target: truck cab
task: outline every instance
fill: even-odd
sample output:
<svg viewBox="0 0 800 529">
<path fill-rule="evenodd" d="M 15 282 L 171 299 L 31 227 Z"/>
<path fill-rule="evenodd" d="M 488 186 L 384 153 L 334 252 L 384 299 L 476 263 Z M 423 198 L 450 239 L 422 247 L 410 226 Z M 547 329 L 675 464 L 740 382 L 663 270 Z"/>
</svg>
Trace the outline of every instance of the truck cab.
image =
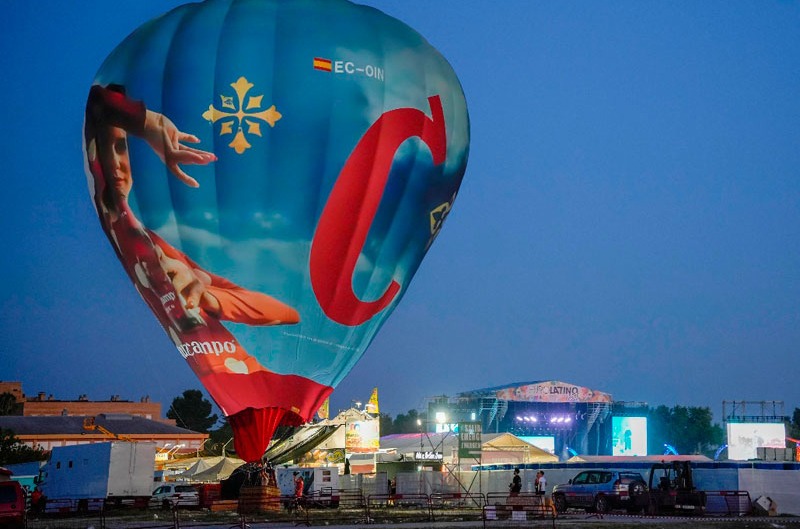
<svg viewBox="0 0 800 529">
<path fill-rule="evenodd" d="M 673 461 L 654 464 L 650 471 L 648 493 L 648 514 L 657 514 L 665 512 L 675 512 L 679 511 L 698 513 L 704 512 L 707 500 L 705 492 L 698 490 L 694 485 L 690 461 Z"/>
<path fill-rule="evenodd" d="M 0 527 L 20 528 L 25 528 L 26 522 L 26 504 L 25 495 L 21 486 L 17 481 L 9 480 L 0 481 Z"/>
</svg>

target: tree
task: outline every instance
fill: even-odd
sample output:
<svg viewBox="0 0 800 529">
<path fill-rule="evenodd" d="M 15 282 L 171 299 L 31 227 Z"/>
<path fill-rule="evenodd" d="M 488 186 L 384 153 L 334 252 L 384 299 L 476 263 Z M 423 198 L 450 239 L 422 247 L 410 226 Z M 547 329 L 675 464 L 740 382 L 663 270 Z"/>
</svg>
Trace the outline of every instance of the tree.
<svg viewBox="0 0 800 529">
<path fill-rule="evenodd" d="M 209 429 L 217 423 L 219 417 L 215 414 L 211 415 L 212 409 L 212 404 L 208 400 L 204 398 L 202 392 L 198 390 L 185 390 L 181 396 L 174 399 L 167 413 L 167 417 L 176 421 L 177 426 L 197 432 L 208 433 Z"/>
<path fill-rule="evenodd" d="M 220 427 L 209 432 L 210 436 L 204 447 L 203 453 L 207 455 L 222 455 L 222 448 L 230 441 L 233 436 L 233 431 L 231 426 L 227 419 L 223 418 Z M 232 452 L 235 450 L 231 442 L 226 448 L 226 453 Z"/>
<path fill-rule="evenodd" d="M 393 419 L 390 414 L 384 413 L 380 413 L 379 417 L 380 431 L 380 436 L 390 435 L 396 433 L 394 429 Z"/>
<path fill-rule="evenodd" d="M 420 413 L 415 409 L 411 409 L 405 414 L 400 414 L 393 420 L 393 427 L 394 433 L 417 433 L 424 429 L 424 424 L 426 420 L 426 413 Z M 418 421 L 422 421 L 422 426 L 418 425 Z"/>
<path fill-rule="evenodd" d="M 16 397 L 12 394 L 8 392 L 3 392 L 5 393 L 0 394 L 0 416 L 18 415 L 20 406 L 17 402 Z"/>
<path fill-rule="evenodd" d="M 796 439 L 800 438 L 800 408 L 794 408 L 790 423 L 787 416 L 786 427 L 787 436 Z"/>
<path fill-rule="evenodd" d="M 39 448 L 33 449 L 23 443 L 17 438 L 12 430 L 0 429 L 0 466 L 12 464 L 46 460 L 48 454 L 43 450 Z"/>
<path fill-rule="evenodd" d="M 673 445 L 680 454 L 698 454 L 706 452 L 710 453 L 723 442 L 722 428 L 717 424 L 712 423 L 713 416 L 709 407 L 695 407 L 675 406 L 671 408 L 662 405 L 649 410 L 649 426 L 650 430 L 648 452 L 652 454 L 663 453 L 666 444 Z"/>
</svg>

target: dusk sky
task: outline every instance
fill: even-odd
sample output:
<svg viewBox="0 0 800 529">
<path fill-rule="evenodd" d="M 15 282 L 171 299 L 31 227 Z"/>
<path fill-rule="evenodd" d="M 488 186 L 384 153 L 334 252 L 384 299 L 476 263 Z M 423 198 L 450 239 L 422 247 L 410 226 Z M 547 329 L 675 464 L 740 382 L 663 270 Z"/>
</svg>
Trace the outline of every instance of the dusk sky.
<svg viewBox="0 0 800 529">
<path fill-rule="evenodd" d="M 558 380 L 610 393 L 617 400 L 710 407 L 720 423 L 723 400 L 784 401 L 787 416 L 800 405 L 798 355 L 800 344 L 800 3 L 781 1 L 627 1 L 581 2 L 513 0 L 364 0 L 416 29 L 449 60 L 461 80 L 469 108 L 472 139 L 468 167 L 452 213 L 404 297 L 361 360 L 332 395 L 332 411 L 369 397 L 372 387 L 379 387 L 381 410 L 393 415 L 424 406 L 428 397 L 523 381 Z M 0 43 L 0 96 L 3 128 L 0 209 L 6 249 L 0 258 L 3 277 L 0 301 L 0 380 L 20 380 L 27 395 L 42 391 L 67 401 L 85 393 L 93 400 L 153 398 L 167 406 L 186 389 L 202 388 L 129 281 L 100 228 L 87 187 L 81 143 L 84 106 L 95 72 L 113 48 L 142 23 L 184 2 L 176 1 L 6 0 Z"/>
</svg>

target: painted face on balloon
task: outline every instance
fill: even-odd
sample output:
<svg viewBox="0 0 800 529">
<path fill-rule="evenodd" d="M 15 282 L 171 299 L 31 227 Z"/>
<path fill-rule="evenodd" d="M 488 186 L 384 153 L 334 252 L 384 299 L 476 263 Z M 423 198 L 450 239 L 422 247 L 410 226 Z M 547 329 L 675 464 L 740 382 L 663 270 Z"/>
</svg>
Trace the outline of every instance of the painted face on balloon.
<svg viewBox="0 0 800 529">
<path fill-rule="evenodd" d="M 104 147 L 100 153 L 100 157 L 106 181 L 107 196 L 115 206 L 125 202 L 132 188 L 132 177 L 126 131 L 117 127 L 109 127 L 105 133 L 105 137 L 102 143 Z"/>
</svg>

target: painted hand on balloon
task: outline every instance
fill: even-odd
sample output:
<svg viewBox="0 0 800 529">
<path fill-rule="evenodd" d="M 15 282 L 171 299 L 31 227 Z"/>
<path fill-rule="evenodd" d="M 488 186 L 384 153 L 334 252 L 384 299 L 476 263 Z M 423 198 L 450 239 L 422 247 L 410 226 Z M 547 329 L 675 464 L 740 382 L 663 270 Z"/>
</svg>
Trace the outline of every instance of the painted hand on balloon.
<svg viewBox="0 0 800 529">
<path fill-rule="evenodd" d="M 183 143 L 199 143 L 200 141 L 196 136 L 180 131 L 170 119 L 159 113 L 147 110 L 144 129 L 144 138 L 172 173 L 189 187 L 199 187 L 199 183 L 181 169 L 180 164 L 206 165 L 217 160 L 216 154 L 187 146 Z"/>
<path fill-rule="evenodd" d="M 187 310 L 199 307 L 212 316 L 217 316 L 220 311 L 220 305 L 218 299 L 206 289 L 212 282 L 211 278 L 204 270 L 192 268 L 180 260 L 168 257 L 158 246 L 157 251 L 162 268 L 170 279 L 176 291 L 184 298 Z"/>
</svg>

